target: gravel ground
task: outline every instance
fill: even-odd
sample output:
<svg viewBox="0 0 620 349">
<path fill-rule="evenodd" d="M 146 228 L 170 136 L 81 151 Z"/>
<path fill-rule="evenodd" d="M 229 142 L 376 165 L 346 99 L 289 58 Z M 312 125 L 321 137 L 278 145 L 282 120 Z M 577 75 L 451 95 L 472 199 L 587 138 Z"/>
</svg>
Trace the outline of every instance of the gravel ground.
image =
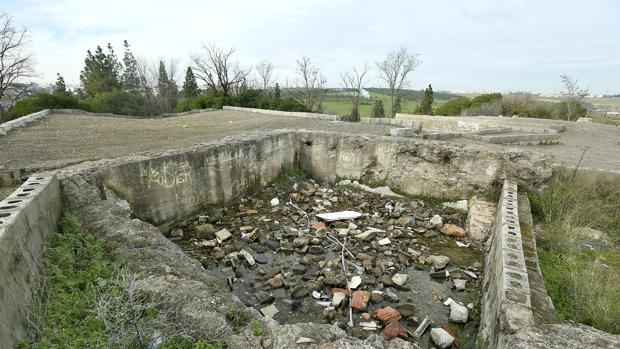
<svg viewBox="0 0 620 349">
<path fill-rule="evenodd" d="M 383 135 L 389 130 L 390 126 L 343 123 L 242 112 L 221 110 L 184 116 L 153 119 L 139 119 L 69 115 L 55 115 L 14 131 L 7 136 L 0 137 L 0 169 L 25 169 L 32 170 L 59 167 L 72 163 L 88 160 L 117 157 L 147 151 L 162 151 L 220 139 L 226 136 L 258 130 L 285 128 L 298 129 L 311 129 Z M 583 151 L 587 147 L 581 166 L 586 167 L 620 172 L 620 127 L 597 124 L 580 124 L 558 121 L 536 120 L 537 123 L 559 123 L 567 126 L 567 131 L 562 134 L 559 145 L 547 145 L 517 146 L 517 148 L 548 153 L 556 156 L 556 163 L 571 166 L 576 165 Z M 507 123 L 532 122 L 532 119 L 508 119 Z M 470 140 L 459 139 L 450 142 L 475 142 Z M 507 147 L 500 145 L 485 145 L 491 147 Z"/>
<path fill-rule="evenodd" d="M 12 132 L 8 136 L 0 137 L 0 165 L 8 169 L 32 169 L 56 167 L 72 163 L 95 159 L 112 158 L 147 151 L 162 151 L 217 140 L 227 136 L 261 130 L 288 128 L 295 129 L 313 129 L 384 135 L 390 128 L 386 126 L 358 124 L 276 116 L 242 112 L 221 110 L 177 117 L 150 119 L 139 119 L 69 115 L 54 115 Z"/>
</svg>

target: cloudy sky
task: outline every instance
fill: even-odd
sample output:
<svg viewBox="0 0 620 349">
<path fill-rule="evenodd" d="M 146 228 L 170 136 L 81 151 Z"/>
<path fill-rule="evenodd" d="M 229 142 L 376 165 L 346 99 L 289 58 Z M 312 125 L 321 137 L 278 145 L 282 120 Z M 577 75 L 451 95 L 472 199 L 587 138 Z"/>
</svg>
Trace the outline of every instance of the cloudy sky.
<svg viewBox="0 0 620 349">
<path fill-rule="evenodd" d="M 58 71 L 68 83 L 77 84 L 86 50 L 110 42 L 120 54 L 123 40 L 128 40 L 137 57 L 174 59 L 183 68 L 189 64 L 189 54 L 199 50 L 202 42 L 237 47 L 236 57 L 241 65 L 249 67 L 266 58 L 274 62 L 276 76 L 282 84 L 293 77 L 294 59 L 306 53 L 322 69 L 330 86 L 339 87 L 339 74 L 354 65 L 373 64 L 394 48 L 402 46 L 420 54 L 423 63 L 412 76 L 412 87 L 418 89 L 432 83 L 435 90 L 494 91 L 502 92 L 523 90 L 556 94 L 560 88 L 560 74 L 567 74 L 576 78 L 593 93 L 620 93 L 620 1 L 616 0 L 530 0 L 396 1 L 286 0 L 280 1 L 256 0 L 196 1 L 128 0 L 3 0 L 0 10 L 10 13 L 16 23 L 30 28 L 31 44 L 41 82 L 53 82 Z M 379 86 L 376 70 L 371 73 L 371 86 Z"/>
</svg>

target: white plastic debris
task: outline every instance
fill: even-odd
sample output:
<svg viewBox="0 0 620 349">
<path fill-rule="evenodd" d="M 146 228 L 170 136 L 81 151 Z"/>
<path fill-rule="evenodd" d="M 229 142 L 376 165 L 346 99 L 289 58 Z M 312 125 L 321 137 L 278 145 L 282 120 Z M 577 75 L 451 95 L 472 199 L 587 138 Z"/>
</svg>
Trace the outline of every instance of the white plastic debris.
<svg viewBox="0 0 620 349">
<path fill-rule="evenodd" d="M 271 205 L 274 206 L 280 205 L 279 204 L 279 199 L 277 198 L 273 198 L 271 201 Z"/>
<path fill-rule="evenodd" d="M 331 305 L 336 307 L 340 305 L 345 298 L 347 296 L 343 293 L 334 293 L 333 296 Z"/>
<path fill-rule="evenodd" d="M 445 202 L 442 204 L 443 208 L 451 208 L 455 210 L 467 212 L 468 210 L 468 200 L 458 200 L 460 201 L 452 202 Z"/>
<path fill-rule="evenodd" d="M 359 323 L 360 327 L 364 330 L 371 331 L 377 330 L 378 328 L 378 326 L 376 322 L 374 321 L 369 321 L 367 322 L 361 322 Z"/>
<path fill-rule="evenodd" d="M 338 212 L 333 212 L 329 213 L 317 214 L 316 216 L 323 220 L 327 222 L 343 220 L 354 219 L 359 217 L 363 214 L 353 211 L 342 211 Z"/>
<path fill-rule="evenodd" d="M 316 299 L 320 299 L 321 297 L 321 293 L 317 291 L 313 291 L 312 293 L 312 297 Z"/>
<path fill-rule="evenodd" d="M 459 247 L 469 247 L 470 245 L 471 244 L 466 244 L 459 241 L 456 241 L 456 245 Z"/>
</svg>

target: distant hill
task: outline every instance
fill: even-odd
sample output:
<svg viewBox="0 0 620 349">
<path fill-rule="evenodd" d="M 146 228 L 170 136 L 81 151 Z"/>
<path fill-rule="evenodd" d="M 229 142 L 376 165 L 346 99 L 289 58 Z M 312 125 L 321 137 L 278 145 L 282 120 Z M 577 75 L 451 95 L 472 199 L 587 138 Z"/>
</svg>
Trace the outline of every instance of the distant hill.
<svg viewBox="0 0 620 349">
<path fill-rule="evenodd" d="M 400 91 L 402 98 L 413 101 L 419 101 L 423 95 L 424 90 L 416 90 L 404 89 Z M 433 94 L 435 99 L 440 100 L 447 100 L 460 97 L 459 95 L 447 92 L 434 91 Z M 386 88 L 376 88 L 365 88 L 370 92 L 379 93 L 383 94 L 388 95 L 390 94 L 390 90 Z"/>
</svg>

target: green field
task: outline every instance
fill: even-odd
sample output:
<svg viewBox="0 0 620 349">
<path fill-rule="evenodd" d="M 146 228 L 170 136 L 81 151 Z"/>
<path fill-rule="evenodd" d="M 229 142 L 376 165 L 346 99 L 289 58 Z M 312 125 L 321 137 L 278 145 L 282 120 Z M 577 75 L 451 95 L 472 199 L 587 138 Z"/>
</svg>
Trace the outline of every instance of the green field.
<svg viewBox="0 0 620 349">
<path fill-rule="evenodd" d="M 333 91 L 329 93 L 326 99 L 323 103 L 325 112 L 330 114 L 347 115 L 351 112 L 352 104 L 348 99 L 344 92 Z M 359 108 L 361 117 L 369 117 L 375 100 L 379 99 L 383 101 L 384 109 L 387 117 L 389 115 L 391 100 L 389 95 L 374 92 L 370 92 L 370 97 L 371 101 L 366 100 L 360 102 Z M 414 101 L 403 99 L 401 103 L 401 112 L 411 114 L 415 112 L 418 103 Z M 435 107 L 446 101 L 443 100 L 435 100 L 434 107 Z"/>
</svg>

